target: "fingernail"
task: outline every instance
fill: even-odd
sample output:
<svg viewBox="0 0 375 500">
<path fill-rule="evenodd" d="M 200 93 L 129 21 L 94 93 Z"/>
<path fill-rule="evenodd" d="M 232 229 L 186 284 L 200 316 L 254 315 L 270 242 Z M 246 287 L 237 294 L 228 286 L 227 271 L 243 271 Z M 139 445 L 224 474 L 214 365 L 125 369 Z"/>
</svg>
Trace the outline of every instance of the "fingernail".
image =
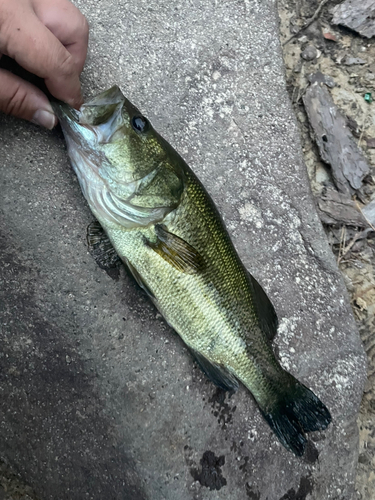
<svg viewBox="0 0 375 500">
<path fill-rule="evenodd" d="M 80 92 L 76 94 L 75 97 L 66 99 L 65 102 L 72 107 L 76 109 L 79 109 L 83 103 L 84 101 L 83 96 L 81 91 L 78 91 Z"/>
<path fill-rule="evenodd" d="M 44 127 L 51 130 L 52 129 L 57 125 L 57 118 L 52 112 L 42 109 L 38 109 L 35 113 L 31 121 L 36 124 Z"/>
<path fill-rule="evenodd" d="M 78 110 L 79 110 L 81 106 L 83 103 L 83 98 L 81 94 L 79 98 L 80 99 L 73 99 L 66 102 L 72 107 Z"/>
</svg>

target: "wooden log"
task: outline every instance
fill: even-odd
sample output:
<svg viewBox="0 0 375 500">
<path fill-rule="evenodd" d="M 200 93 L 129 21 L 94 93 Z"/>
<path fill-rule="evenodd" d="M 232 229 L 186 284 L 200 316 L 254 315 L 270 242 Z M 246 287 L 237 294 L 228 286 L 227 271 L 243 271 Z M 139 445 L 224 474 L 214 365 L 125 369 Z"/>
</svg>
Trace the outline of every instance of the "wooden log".
<svg viewBox="0 0 375 500">
<path fill-rule="evenodd" d="M 346 225 L 356 227 L 368 227 L 368 223 L 357 207 L 354 201 L 348 196 L 333 189 L 325 189 L 320 197 L 317 201 L 318 205 L 320 218 L 325 224 L 337 226 Z"/>
<path fill-rule="evenodd" d="M 351 195 L 357 190 L 361 188 L 363 179 L 370 172 L 370 167 L 361 150 L 357 145 L 350 131 L 347 127 L 346 120 L 335 105 L 329 92 L 325 85 L 317 82 L 309 87 L 303 97 L 304 104 L 313 132 L 314 138 L 318 146 L 322 160 L 331 166 L 333 179 L 339 191 Z"/>
</svg>

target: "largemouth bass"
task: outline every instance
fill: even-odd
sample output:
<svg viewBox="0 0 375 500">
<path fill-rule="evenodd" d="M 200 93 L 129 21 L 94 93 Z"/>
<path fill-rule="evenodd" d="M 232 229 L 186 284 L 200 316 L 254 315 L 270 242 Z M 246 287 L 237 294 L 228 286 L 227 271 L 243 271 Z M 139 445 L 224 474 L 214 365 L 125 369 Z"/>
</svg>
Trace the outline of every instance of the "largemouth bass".
<svg viewBox="0 0 375 500">
<path fill-rule="evenodd" d="M 237 390 L 239 380 L 249 389 L 258 404 L 262 414 L 282 444 L 297 455 L 303 455 L 306 442 L 305 433 L 324 429 L 331 421 L 330 413 L 316 395 L 281 367 L 272 350 L 271 341 L 277 330 L 277 317 L 273 306 L 262 288 L 243 266 L 214 203 L 199 180 L 181 157 L 153 128 L 149 121 L 123 95 L 118 87 L 113 87 L 86 103 L 77 111 L 62 103 L 54 104 L 67 144 L 69 155 L 86 200 L 117 253 L 167 321 L 183 339 L 208 377 L 222 389 Z"/>
</svg>

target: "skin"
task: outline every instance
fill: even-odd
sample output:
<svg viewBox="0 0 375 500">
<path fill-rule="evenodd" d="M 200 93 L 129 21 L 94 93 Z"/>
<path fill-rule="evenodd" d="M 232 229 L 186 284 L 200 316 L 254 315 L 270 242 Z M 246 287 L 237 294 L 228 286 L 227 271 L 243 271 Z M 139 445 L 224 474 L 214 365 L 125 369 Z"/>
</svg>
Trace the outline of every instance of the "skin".
<svg viewBox="0 0 375 500">
<path fill-rule="evenodd" d="M 83 102 L 79 77 L 85 62 L 88 43 L 88 24 L 85 18 L 69 0 L 0 0 L 0 56 L 7 55 L 28 71 L 44 79 L 46 86 L 54 97 L 78 109 Z M 51 129 L 57 124 L 57 119 L 47 98 L 41 90 L 8 71 L 0 68 L 0 110 L 4 113 L 28 120 Z"/>
</svg>

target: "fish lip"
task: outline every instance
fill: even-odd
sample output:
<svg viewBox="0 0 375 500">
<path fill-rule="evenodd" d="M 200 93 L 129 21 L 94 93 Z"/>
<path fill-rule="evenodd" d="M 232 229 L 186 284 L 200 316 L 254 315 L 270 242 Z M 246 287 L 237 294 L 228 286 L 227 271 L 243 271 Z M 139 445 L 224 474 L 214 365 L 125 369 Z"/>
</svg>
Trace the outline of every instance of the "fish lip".
<svg viewBox="0 0 375 500">
<path fill-rule="evenodd" d="M 76 123 L 79 123 L 79 115 L 81 107 L 79 110 L 78 110 L 72 107 L 65 103 L 66 102 L 55 100 L 57 101 L 51 101 L 50 103 L 53 109 L 53 110 L 58 118 L 60 123 L 64 120 L 68 119 Z"/>
<path fill-rule="evenodd" d="M 118 86 L 114 86 L 109 89 L 94 97 L 82 104 L 79 110 L 79 123 L 82 125 L 90 125 L 94 127 L 99 125 L 103 125 L 107 122 L 113 121 L 114 116 L 119 113 L 120 109 L 122 108 L 125 101 L 125 98 Z"/>
<path fill-rule="evenodd" d="M 86 102 L 81 105 L 80 110 L 81 111 L 86 107 L 102 106 L 107 105 L 125 103 L 125 97 L 118 86 L 114 85 L 109 89 L 93 97 Z"/>
</svg>

